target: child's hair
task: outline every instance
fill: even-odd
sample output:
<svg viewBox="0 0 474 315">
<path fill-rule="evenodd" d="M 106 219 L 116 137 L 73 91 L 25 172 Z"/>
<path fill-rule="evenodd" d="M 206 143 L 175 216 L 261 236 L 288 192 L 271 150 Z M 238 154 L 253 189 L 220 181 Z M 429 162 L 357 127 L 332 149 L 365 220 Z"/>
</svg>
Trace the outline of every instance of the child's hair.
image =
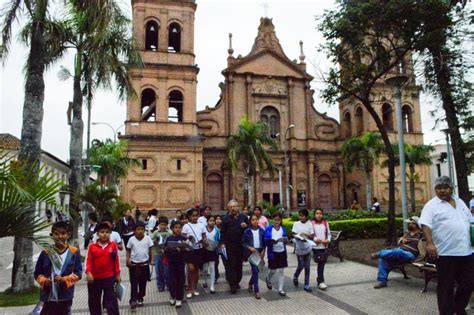
<svg viewBox="0 0 474 315">
<path fill-rule="evenodd" d="M 218 215 L 210 215 L 207 219 L 208 223 L 210 219 L 214 219 L 215 220 L 217 216 Z"/>
<path fill-rule="evenodd" d="M 257 207 L 256 205 L 253 209 L 253 213 L 255 213 L 256 210 L 259 210 L 261 214 L 262 212 L 263 214 L 263 211 L 261 207 L 257 205 Z"/>
<path fill-rule="evenodd" d="M 218 219 L 216 218 L 221 218 L 222 220 L 222 216 L 218 214 L 217 215 L 213 215 L 216 220 Z"/>
<path fill-rule="evenodd" d="M 183 226 L 182 225 L 181 221 L 173 221 L 171 224 L 171 229 L 175 229 L 173 228 L 177 225 Z"/>
<path fill-rule="evenodd" d="M 280 218 L 281 221 L 283 218 L 282 214 L 279 212 L 275 212 L 277 213 L 274 213 L 272 217 L 273 219 L 278 218 Z"/>
<path fill-rule="evenodd" d="M 141 221 L 137 221 L 136 224 L 133 229 L 135 230 L 139 227 L 145 228 L 145 223 Z"/>
<path fill-rule="evenodd" d="M 179 217 L 179 221 L 181 221 L 185 219 L 185 215 L 183 214 L 182 213 Z"/>
<path fill-rule="evenodd" d="M 188 219 L 189 219 L 195 212 L 198 213 L 199 216 L 199 209 L 195 208 L 189 208 L 188 210 L 187 208 L 186 215 Z"/>
<path fill-rule="evenodd" d="M 93 221 L 96 222 L 98 221 L 98 217 L 96 212 L 91 212 L 88 214 L 88 218 Z"/>
<path fill-rule="evenodd" d="M 96 230 L 98 233 L 101 230 L 106 230 L 111 231 L 111 228 L 109 224 L 105 222 L 102 222 L 98 224 Z"/>
<path fill-rule="evenodd" d="M 158 224 L 166 223 L 165 224 L 167 225 L 169 223 L 168 218 L 164 216 L 160 216 L 159 221 L 158 219 Z"/>
<path fill-rule="evenodd" d="M 249 216 L 249 223 L 251 221 L 253 217 L 257 218 L 258 221 L 258 218 L 255 213 L 251 213 Z"/>
<path fill-rule="evenodd" d="M 306 209 L 302 209 L 300 210 L 299 211 L 299 215 L 308 216 L 309 216 L 308 210 Z"/>
<path fill-rule="evenodd" d="M 175 212 L 175 214 L 180 213 L 181 213 L 181 210 L 179 209 L 178 208 Z"/>
<path fill-rule="evenodd" d="M 155 209 L 153 209 L 149 211 L 149 215 L 154 215 L 155 217 L 158 213 L 158 210 L 154 208 Z"/>
<path fill-rule="evenodd" d="M 70 232 L 70 226 L 67 222 L 61 221 L 57 221 L 59 222 L 56 222 L 52 225 L 51 232 L 54 232 L 56 230 L 63 229 L 67 231 L 68 232 Z"/>
<path fill-rule="evenodd" d="M 114 221 L 113 222 L 113 217 L 111 213 L 110 212 L 106 212 L 102 215 L 101 219 L 101 223 L 106 222 L 108 222 L 113 223 Z"/>
</svg>

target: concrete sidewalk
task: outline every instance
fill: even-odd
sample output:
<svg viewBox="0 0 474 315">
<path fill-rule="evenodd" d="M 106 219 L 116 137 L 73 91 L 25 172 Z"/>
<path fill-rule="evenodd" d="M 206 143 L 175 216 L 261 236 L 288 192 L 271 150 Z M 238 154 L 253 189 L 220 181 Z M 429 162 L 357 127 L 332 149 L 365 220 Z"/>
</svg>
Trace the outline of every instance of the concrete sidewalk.
<svg viewBox="0 0 474 315">
<path fill-rule="evenodd" d="M 287 293 L 286 297 L 280 297 L 275 289 L 271 292 L 267 290 L 264 279 L 266 272 L 260 274 L 260 288 L 262 295 L 262 300 L 257 300 L 246 289 L 250 276 L 250 268 L 247 264 L 244 268 L 244 277 L 241 283 L 242 289 L 238 294 L 230 295 L 225 279 L 223 265 L 219 267 L 221 276 L 216 286 L 216 294 L 212 295 L 206 290 L 200 288 L 201 295 L 183 303 L 183 307 L 178 310 L 168 304 L 169 296 L 167 292 L 158 292 L 155 281 L 149 282 L 144 306 L 136 310 L 133 314 L 252 314 L 396 314 L 432 314 L 437 313 L 435 283 L 430 283 L 427 293 L 420 293 L 424 283 L 422 279 L 412 279 L 406 280 L 398 273 L 391 273 L 388 288 L 377 290 L 373 289 L 376 277 L 377 269 L 369 266 L 348 261 L 340 262 L 332 256 L 326 266 L 325 274 L 326 282 L 329 287 L 326 291 L 321 291 L 316 288 L 315 280 L 316 276 L 316 266 L 312 262 L 311 275 L 312 293 L 304 292 L 302 286 L 303 274 L 300 275 L 300 287 L 293 287 L 292 275 L 296 267 L 296 256 L 289 253 L 289 266 L 285 271 L 285 289 Z M 87 288 L 85 280 L 81 280 L 76 286 L 76 291 L 73 306 L 73 314 L 89 314 L 87 303 Z M 28 314 L 34 306 L 24 307 L 6 308 L 0 309 L 0 314 Z M 131 314 L 127 297 L 125 301 L 120 303 L 121 314 Z M 122 267 L 122 276 L 123 282 L 127 287 L 127 296 L 130 292 L 127 269 Z M 124 266 L 124 253 L 121 252 L 121 266 Z"/>
</svg>

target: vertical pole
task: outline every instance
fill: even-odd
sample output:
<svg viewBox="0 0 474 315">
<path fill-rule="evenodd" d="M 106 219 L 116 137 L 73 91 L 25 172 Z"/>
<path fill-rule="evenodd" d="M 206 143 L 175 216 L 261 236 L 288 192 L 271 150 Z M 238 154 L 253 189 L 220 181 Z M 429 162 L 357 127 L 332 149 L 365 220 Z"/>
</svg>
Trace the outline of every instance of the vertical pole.
<svg viewBox="0 0 474 315">
<path fill-rule="evenodd" d="M 408 228 L 408 223 L 405 221 L 408 217 L 407 197 L 406 180 L 406 166 L 405 157 L 404 136 L 403 121 L 401 105 L 401 88 L 399 83 L 395 87 L 395 95 L 396 111 L 398 127 L 398 137 L 399 155 L 400 167 L 401 187 L 402 203 L 403 225 L 403 229 L 405 232 Z"/>
<path fill-rule="evenodd" d="M 447 129 L 445 130 L 446 134 L 446 142 L 447 154 L 448 166 L 449 176 L 453 183 L 455 182 L 454 172 L 453 167 L 453 163 L 451 153 L 451 146 L 450 142 L 449 133 Z M 456 185 L 454 185 L 453 191 L 453 195 L 455 195 L 456 187 Z"/>
<path fill-rule="evenodd" d="M 289 167 L 289 161 L 287 149 L 285 149 L 285 175 L 286 193 L 286 201 L 287 211 L 290 212 L 291 210 L 290 199 L 289 184 L 290 186 Z"/>
<path fill-rule="evenodd" d="M 279 187 L 279 201 L 281 207 L 283 204 L 283 194 L 282 179 L 282 175 L 281 166 L 278 171 Z"/>
</svg>

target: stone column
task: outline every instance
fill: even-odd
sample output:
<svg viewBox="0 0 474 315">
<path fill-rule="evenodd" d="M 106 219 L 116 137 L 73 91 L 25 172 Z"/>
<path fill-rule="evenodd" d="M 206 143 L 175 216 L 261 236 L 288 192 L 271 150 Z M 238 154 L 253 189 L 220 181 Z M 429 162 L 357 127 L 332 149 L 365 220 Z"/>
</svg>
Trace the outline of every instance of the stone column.
<svg viewBox="0 0 474 315">
<path fill-rule="evenodd" d="M 308 190 L 306 194 L 307 198 L 307 204 L 308 208 L 310 208 L 314 207 L 313 200 L 314 200 L 313 195 L 314 197 L 314 155 L 310 152 L 308 158 L 307 163 L 307 167 L 308 175 L 307 173 L 308 183 Z"/>
<path fill-rule="evenodd" d="M 254 121 L 254 117 L 255 115 L 252 104 L 252 73 L 251 75 L 250 73 L 246 75 L 246 113 L 250 120 L 253 121 Z"/>
<path fill-rule="evenodd" d="M 292 154 L 290 163 L 291 167 L 291 184 L 293 188 L 291 192 L 291 197 L 292 201 L 291 205 L 293 209 L 297 207 L 297 158 L 296 154 Z"/>
<path fill-rule="evenodd" d="M 293 112 L 294 108 L 293 103 L 293 89 L 294 85 L 293 78 L 289 77 L 288 76 L 287 87 L 288 91 L 287 102 L 287 108 L 288 118 L 287 125 L 285 128 L 289 126 L 289 125 L 293 123 L 293 119 L 294 115 Z M 290 130 L 289 132 L 289 136 L 291 139 L 292 130 Z"/>
</svg>

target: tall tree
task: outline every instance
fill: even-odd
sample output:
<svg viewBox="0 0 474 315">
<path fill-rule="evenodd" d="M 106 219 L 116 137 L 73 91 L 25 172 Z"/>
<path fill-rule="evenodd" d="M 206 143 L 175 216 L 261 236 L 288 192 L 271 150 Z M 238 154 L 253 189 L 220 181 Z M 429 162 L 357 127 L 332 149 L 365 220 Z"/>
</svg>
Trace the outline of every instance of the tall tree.
<svg viewBox="0 0 474 315">
<path fill-rule="evenodd" d="M 128 157 L 126 152 L 127 142 L 122 140 L 115 142 L 109 139 L 103 142 L 96 139 L 92 143 L 90 151 L 90 164 L 100 166 L 97 172 L 100 178 L 100 182 L 102 186 L 107 186 L 116 189 L 119 179 L 125 176 L 131 167 L 139 165 L 138 159 Z"/>
<path fill-rule="evenodd" d="M 25 25 L 22 30 L 21 37 L 22 42 L 30 47 L 26 64 L 25 79 L 25 88 L 20 150 L 18 157 L 21 162 L 29 167 L 38 167 L 41 155 L 41 144 L 43 113 L 44 91 L 45 87 L 43 75 L 46 67 L 59 58 L 64 51 L 61 43 L 62 39 L 59 25 L 53 21 L 48 12 L 49 0 L 12 0 L 2 9 L 2 42 L 0 48 L 0 59 L 5 59 L 9 52 L 13 25 L 20 14 L 24 13 Z M 12 274 L 12 291 L 16 292 L 29 289 L 34 286 L 32 257 L 33 253 L 33 243 L 28 239 L 17 236 L 14 240 L 14 254 Z M 33 183 L 38 179 L 32 178 Z"/>
<path fill-rule="evenodd" d="M 364 172 L 366 185 L 366 209 L 370 211 L 372 203 L 372 173 L 375 165 L 378 161 L 380 154 L 385 149 L 379 133 L 366 132 L 361 136 L 352 138 L 344 142 L 341 148 L 341 151 L 345 166 L 348 171 L 352 171 L 353 167 L 357 167 Z"/>
<path fill-rule="evenodd" d="M 274 151 L 278 148 L 276 141 L 270 136 L 267 124 L 263 122 L 259 122 L 253 123 L 249 118 L 245 116 L 240 121 L 236 134 L 229 137 L 227 143 L 227 153 L 230 164 L 233 170 L 238 169 L 240 163 L 244 165 L 247 180 L 248 194 L 248 202 L 253 207 L 254 191 L 253 179 L 257 172 L 263 172 L 268 170 L 272 175 L 275 169 L 272 159 L 267 151 L 267 147 Z"/>
<path fill-rule="evenodd" d="M 69 185 L 72 192 L 72 198 L 70 198 L 70 209 L 74 222 L 78 222 L 79 210 L 79 198 L 82 188 L 82 174 L 85 167 L 82 162 L 83 142 L 83 124 L 82 115 L 83 97 L 87 96 L 88 106 L 90 110 L 94 91 L 99 87 L 111 88 L 115 83 L 121 98 L 124 99 L 132 89 L 128 76 L 128 62 L 136 63 L 140 56 L 134 46 L 130 30 L 130 19 L 124 15 L 117 1 L 103 0 L 68 0 L 65 34 L 67 34 L 67 47 L 73 49 L 75 53 L 74 65 L 72 73 L 73 83 L 73 100 L 70 110 L 72 117 L 70 117 L 71 132 L 70 143 L 70 159 L 71 175 L 69 179 Z M 78 232 L 77 224 L 74 224 L 73 239 L 77 240 Z"/>
</svg>

